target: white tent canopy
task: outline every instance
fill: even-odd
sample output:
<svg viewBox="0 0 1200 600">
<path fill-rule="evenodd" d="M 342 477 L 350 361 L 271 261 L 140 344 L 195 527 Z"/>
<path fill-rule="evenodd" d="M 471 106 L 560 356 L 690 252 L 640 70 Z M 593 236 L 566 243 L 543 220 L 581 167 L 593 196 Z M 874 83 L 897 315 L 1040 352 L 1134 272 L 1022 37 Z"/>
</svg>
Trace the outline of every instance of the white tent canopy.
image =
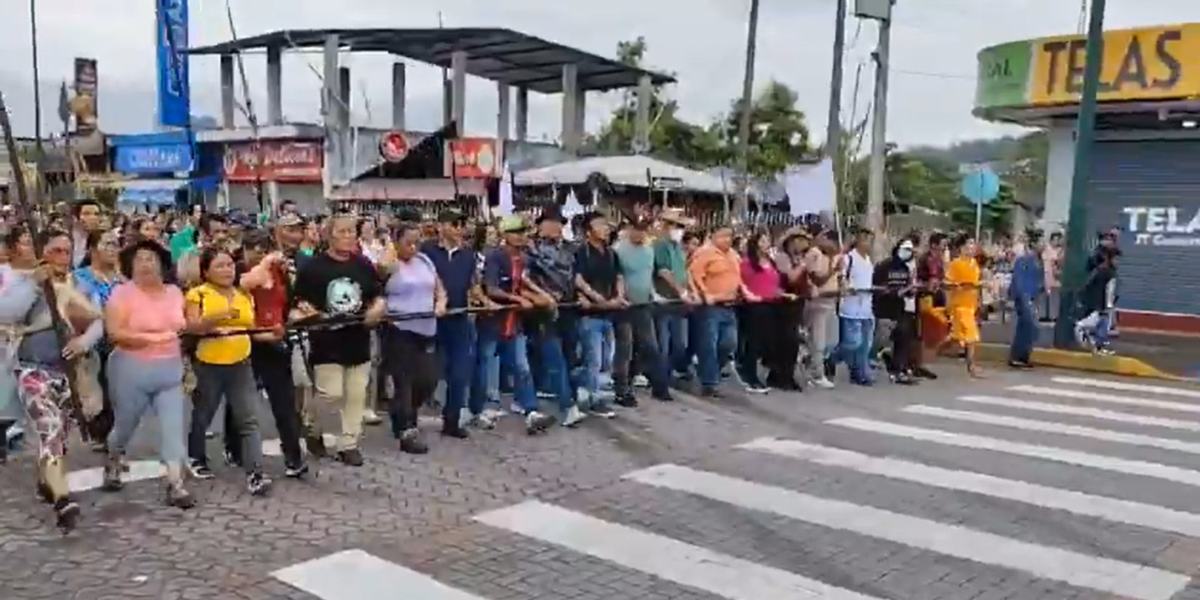
<svg viewBox="0 0 1200 600">
<path fill-rule="evenodd" d="M 726 185 L 720 177 L 689 169 L 645 156 L 630 155 L 626 156 L 593 157 L 526 170 L 514 175 L 514 185 L 521 186 L 584 185 L 593 174 L 603 175 L 611 184 L 627 186 L 648 187 L 650 178 L 676 180 L 674 188 L 684 190 L 718 194 L 736 191 L 732 185 Z"/>
</svg>

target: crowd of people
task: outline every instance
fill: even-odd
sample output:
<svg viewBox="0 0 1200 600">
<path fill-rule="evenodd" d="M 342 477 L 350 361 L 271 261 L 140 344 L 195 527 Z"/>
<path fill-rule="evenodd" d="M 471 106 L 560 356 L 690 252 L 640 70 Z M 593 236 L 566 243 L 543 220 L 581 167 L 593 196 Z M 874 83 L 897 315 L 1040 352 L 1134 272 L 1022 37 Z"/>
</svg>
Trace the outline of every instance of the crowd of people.
<svg viewBox="0 0 1200 600">
<path fill-rule="evenodd" d="M 305 478 L 307 457 L 330 457 L 350 467 L 362 466 L 362 430 L 387 420 L 401 452 L 421 454 L 429 450 L 416 416 L 423 407 L 440 407 L 442 436 L 460 440 L 505 418 L 519 419 L 531 436 L 636 409 L 643 386 L 655 402 L 672 402 L 677 389 L 719 400 L 724 386 L 741 385 L 747 393 L 834 387 L 841 364 L 851 385 L 874 386 L 879 371 L 899 385 L 937 377 L 927 366 L 938 351 L 964 352 L 970 375 L 981 375 L 975 358 L 984 274 L 976 242 L 970 235 L 914 234 L 897 241 L 884 261 L 872 261 L 873 233 L 864 229 L 846 234 L 814 224 L 773 233 L 724 224 L 702 232 L 680 210 L 640 208 L 617 224 L 598 211 L 567 220 L 556 206 L 546 207 L 532 220 L 512 215 L 474 225 L 464 214 L 305 217 L 286 201 L 269 222 L 193 209 L 188 215 L 110 213 L 86 199 L 49 218 L 35 231 L 10 214 L 0 244 L 0 367 L 0 418 L 7 440 L 30 437 L 38 450 L 38 491 L 53 508 L 60 526 L 70 530 L 81 511 L 66 485 L 68 435 L 77 426 L 96 452 L 106 453 L 103 489 L 121 490 L 125 451 L 143 417 L 153 412 L 159 423 L 166 503 L 185 510 L 195 504 L 185 480 L 214 477 L 207 441 L 222 403 L 224 462 L 244 471 L 248 494 L 265 495 L 273 484 L 264 466 L 258 403 L 266 398 L 284 457 L 283 476 Z M 1029 369 L 1038 305 L 1045 293 L 1044 251 L 1032 240 L 1014 262 L 1008 291 L 1018 320 L 1010 366 Z M 331 401 L 337 408 L 336 447 L 326 448 L 319 401 Z M 1103 320 L 1104 293 L 1088 300 Z"/>
</svg>

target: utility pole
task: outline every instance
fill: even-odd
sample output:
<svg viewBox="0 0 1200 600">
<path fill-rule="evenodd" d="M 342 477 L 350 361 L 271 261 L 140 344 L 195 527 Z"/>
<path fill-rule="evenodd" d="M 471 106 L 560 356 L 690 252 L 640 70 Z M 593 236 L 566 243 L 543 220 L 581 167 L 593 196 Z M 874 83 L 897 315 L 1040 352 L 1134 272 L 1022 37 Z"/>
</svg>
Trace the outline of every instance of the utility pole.
<svg viewBox="0 0 1200 600">
<path fill-rule="evenodd" d="M 874 99 L 873 103 L 874 117 L 872 128 L 872 144 L 869 169 L 868 196 L 866 227 L 878 233 L 884 229 L 884 204 L 886 192 L 887 110 L 888 86 L 888 74 L 890 67 L 890 37 L 893 0 L 883 0 L 870 15 L 879 22 L 879 33 L 878 46 L 874 56 L 876 64 Z"/>
<path fill-rule="evenodd" d="M 835 154 L 839 151 L 841 138 L 840 109 L 844 74 L 845 29 L 847 6 L 847 0 L 837 0 L 836 5 L 835 26 L 835 35 L 833 45 L 833 53 L 826 139 L 824 156 L 831 159 L 836 160 Z"/>
<path fill-rule="evenodd" d="M 749 140 L 751 129 L 751 111 L 753 100 L 754 68 L 755 68 L 760 0 L 751 0 L 747 39 L 746 58 L 741 104 L 739 127 L 738 147 L 740 170 L 740 188 L 738 196 L 738 205 L 735 212 L 741 218 L 747 218 L 749 206 Z"/>
<path fill-rule="evenodd" d="M 44 156 L 44 150 L 42 136 L 42 119 L 40 84 L 40 75 L 37 20 L 37 0 L 30 0 L 29 5 L 30 16 L 31 46 L 34 102 L 34 122 L 36 155 L 39 163 Z"/>
<path fill-rule="evenodd" d="M 1077 125 L 1073 172 L 1066 236 L 1066 245 L 1059 313 L 1054 330 L 1054 344 L 1056 348 L 1068 349 L 1076 346 L 1074 328 L 1077 321 L 1076 306 L 1079 292 L 1086 278 L 1087 243 L 1088 231 L 1086 198 L 1089 184 L 1100 71 L 1103 49 L 1103 33 L 1105 0 L 1092 0 L 1087 35 L 1084 79 Z"/>
</svg>

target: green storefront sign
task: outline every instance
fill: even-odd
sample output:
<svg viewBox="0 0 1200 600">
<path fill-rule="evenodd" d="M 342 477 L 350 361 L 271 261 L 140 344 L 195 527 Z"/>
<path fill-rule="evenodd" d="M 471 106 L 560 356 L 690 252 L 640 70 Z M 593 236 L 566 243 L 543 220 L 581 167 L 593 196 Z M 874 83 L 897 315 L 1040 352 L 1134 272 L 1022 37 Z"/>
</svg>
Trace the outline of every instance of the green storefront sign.
<svg viewBox="0 0 1200 600">
<path fill-rule="evenodd" d="M 1032 69 L 1032 44 L 1028 41 L 1020 41 L 985 48 L 977 54 L 978 66 L 975 106 L 977 111 L 992 108 L 1028 105 L 1028 90 Z"/>
</svg>

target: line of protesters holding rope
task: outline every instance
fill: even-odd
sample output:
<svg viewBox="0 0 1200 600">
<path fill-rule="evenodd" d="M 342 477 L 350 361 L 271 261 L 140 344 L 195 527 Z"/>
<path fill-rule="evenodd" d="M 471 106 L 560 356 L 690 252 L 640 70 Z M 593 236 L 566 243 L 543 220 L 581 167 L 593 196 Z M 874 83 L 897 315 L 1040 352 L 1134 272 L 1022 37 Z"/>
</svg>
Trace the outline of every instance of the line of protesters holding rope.
<svg viewBox="0 0 1200 600">
<path fill-rule="evenodd" d="M 654 401 L 671 402 L 674 388 L 720 400 L 724 380 L 732 380 L 751 393 L 833 387 L 838 364 L 847 365 L 850 384 L 873 386 L 876 324 L 889 323 L 886 372 L 901 385 L 937 377 L 925 366 L 932 349 L 952 343 L 965 347 L 970 374 L 979 375 L 974 356 L 980 276 L 973 240 L 963 235 L 949 243 L 950 262 L 945 262 L 946 237 L 903 238 L 878 266 L 870 257 L 872 233 L 859 230 L 846 248 L 832 229 L 793 228 L 778 236 L 721 225 L 701 234 L 679 210 L 614 226 L 602 213 L 588 213 L 573 225 L 552 205 L 530 223 L 515 215 L 498 219 L 495 239 L 468 245 L 467 218 L 453 211 L 442 214 L 433 235 L 408 218 L 388 221 L 383 236 L 363 235 L 368 221 L 346 213 L 323 220 L 319 247 L 310 253 L 312 224 L 290 210 L 231 244 L 226 217 L 196 212 L 182 245 L 140 225 L 126 238 L 96 222 L 101 207 L 86 200 L 74 205 L 72 230 L 46 229 L 36 240 L 19 224 L 10 227 L 2 245 L 8 264 L 0 273 L 0 358 L 15 374 L 15 391 L 38 451 L 38 492 L 53 507 L 59 526 L 70 531 L 81 512 L 66 483 L 69 432 L 77 426 L 96 451 L 107 453 L 103 489 L 121 490 L 126 450 L 141 419 L 152 410 L 159 420 L 166 503 L 184 509 L 195 505 L 184 480 L 214 477 L 206 443 L 214 417 L 225 403 L 225 461 L 244 470 L 249 494 L 265 495 L 273 484 L 264 466 L 257 400 L 265 395 L 280 439 L 286 478 L 304 478 L 310 471 L 305 458 L 331 456 L 351 468 L 364 464 L 360 445 L 364 424 L 377 422 L 374 403 L 387 411 L 400 451 L 417 454 L 430 450 L 417 425 L 417 413 L 444 383 L 440 434 L 465 440 L 473 429 L 492 429 L 498 417 L 512 412 L 531 435 L 638 407 L 637 387 L 647 386 Z M 340 417 L 335 449 L 326 449 L 316 399 L 334 400 Z M 40 290 L 47 280 L 54 286 L 57 306 L 49 306 Z M 50 324 L 53 310 L 70 329 L 65 339 Z M 497 409 L 501 390 L 512 391 L 512 410 Z M 0 430 L 16 429 L 22 421 L 0 415 Z"/>
</svg>

